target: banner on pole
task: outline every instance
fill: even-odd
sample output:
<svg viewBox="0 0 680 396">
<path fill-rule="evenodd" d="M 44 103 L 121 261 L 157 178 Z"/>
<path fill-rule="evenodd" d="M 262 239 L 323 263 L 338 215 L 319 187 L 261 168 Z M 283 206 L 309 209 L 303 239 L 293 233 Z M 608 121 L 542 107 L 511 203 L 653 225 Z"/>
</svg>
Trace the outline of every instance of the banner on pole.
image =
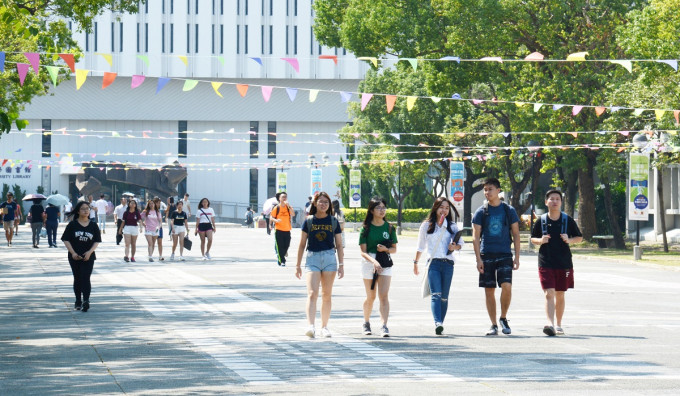
<svg viewBox="0 0 680 396">
<path fill-rule="evenodd" d="M 451 161 L 450 164 L 450 196 L 456 209 L 460 216 L 459 221 L 462 221 L 464 206 L 464 197 L 465 193 L 464 189 L 465 171 L 464 163 Z"/>
<path fill-rule="evenodd" d="M 636 220 L 647 221 L 649 213 L 649 179 L 650 159 L 649 154 L 641 153 L 630 153 L 629 181 L 629 197 L 628 204 L 630 220 Z"/>
<path fill-rule="evenodd" d="M 350 182 L 349 191 L 349 208 L 361 208 L 361 169 L 350 169 L 350 177 L 349 184 Z"/>
<path fill-rule="evenodd" d="M 311 169 L 311 196 L 315 196 L 318 193 L 322 191 L 322 169 L 314 168 L 315 169 Z"/>
<path fill-rule="evenodd" d="M 287 173 L 283 172 L 277 175 L 277 184 L 276 191 L 279 192 L 286 192 L 287 186 Z"/>
</svg>

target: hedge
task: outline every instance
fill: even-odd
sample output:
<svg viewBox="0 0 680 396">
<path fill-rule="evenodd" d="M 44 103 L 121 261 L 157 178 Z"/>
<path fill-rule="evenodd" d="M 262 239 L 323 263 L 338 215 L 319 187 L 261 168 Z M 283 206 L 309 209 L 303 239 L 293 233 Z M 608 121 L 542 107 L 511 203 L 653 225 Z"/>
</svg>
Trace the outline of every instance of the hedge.
<svg viewBox="0 0 680 396">
<path fill-rule="evenodd" d="M 429 214 L 430 209 L 404 209 L 402 212 L 402 222 L 409 223 L 422 223 Z M 386 220 L 392 223 L 396 223 L 397 219 L 397 209 L 387 209 L 386 214 Z M 351 208 L 342 208 L 347 222 L 355 222 L 354 213 L 355 209 Z M 356 222 L 363 222 L 367 213 L 367 209 L 363 208 L 356 208 L 356 214 L 357 217 Z"/>
</svg>

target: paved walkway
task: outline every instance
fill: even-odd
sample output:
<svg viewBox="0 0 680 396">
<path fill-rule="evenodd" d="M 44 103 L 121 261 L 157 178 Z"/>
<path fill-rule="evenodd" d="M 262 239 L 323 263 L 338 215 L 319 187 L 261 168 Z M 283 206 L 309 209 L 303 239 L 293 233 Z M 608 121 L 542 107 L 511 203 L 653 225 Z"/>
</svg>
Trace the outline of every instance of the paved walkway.
<svg viewBox="0 0 680 396">
<path fill-rule="evenodd" d="M 526 255 L 515 277 L 513 303 L 508 316 L 513 330 L 512 336 L 483 337 L 489 324 L 470 246 L 463 251 L 455 271 L 444 337 L 435 336 L 428 301 L 419 298 L 419 280 L 411 273 L 416 238 L 401 239 L 391 291 L 390 339 L 361 335 L 363 291 L 358 264 L 357 234 L 347 235 L 346 277 L 335 284 L 330 339 L 305 338 L 305 284 L 293 277 L 298 238 L 295 230 L 288 268 L 278 268 L 273 256 L 273 239 L 260 229 L 231 228 L 218 230 L 212 261 L 201 261 L 197 237 L 186 262 L 145 262 L 146 242 L 141 240 L 137 263 L 123 263 L 122 248 L 113 242 L 113 233 L 105 234 L 95 266 L 90 312 L 73 311 L 72 280 L 64 249 L 30 248 L 30 232 L 23 227 L 13 247 L 0 246 L 0 395 L 57 394 L 320 394 L 365 394 L 466 393 L 564 394 L 568 392 L 675 394 L 680 387 L 680 314 L 679 272 L 603 261 L 585 260 L 576 261 L 576 289 L 567 293 L 566 337 L 544 337 L 543 297 L 538 283 L 535 256 Z M 377 311 L 371 324 L 379 329 Z"/>
</svg>

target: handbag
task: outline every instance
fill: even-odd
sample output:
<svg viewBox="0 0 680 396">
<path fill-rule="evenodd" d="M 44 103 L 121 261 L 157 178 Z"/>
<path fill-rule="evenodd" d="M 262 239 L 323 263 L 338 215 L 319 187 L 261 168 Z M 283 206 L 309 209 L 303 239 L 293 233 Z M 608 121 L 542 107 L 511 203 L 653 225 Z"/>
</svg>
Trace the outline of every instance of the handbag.
<svg viewBox="0 0 680 396">
<path fill-rule="evenodd" d="M 432 257 L 434 254 L 434 249 L 439 246 L 445 232 L 449 232 L 443 227 L 443 223 L 441 228 L 439 237 L 436 244 L 434 245 L 433 250 L 430 254 L 430 259 L 428 259 L 427 264 L 423 272 L 423 278 L 421 284 L 421 292 L 422 298 L 428 298 L 431 294 L 429 279 L 428 275 L 429 267 Z"/>
<path fill-rule="evenodd" d="M 393 262 L 389 253 L 390 252 L 377 252 L 375 258 L 382 268 L 388 268 L 393 266 Z M 371 286 L 371 290 L 374 290 L 375 284 L 379 275 L 377 272 L 374 272 Z M 384 240 L 381 244 L 389 249 L 392 243 L 390 240 Z"/>
<path fill-rule="evenodd" d="M 189 237 L 185 235 L 184 240 L 184 248 L 190 251 L 192 247 L 193 242 L 189 239 Z"/>
</svg>

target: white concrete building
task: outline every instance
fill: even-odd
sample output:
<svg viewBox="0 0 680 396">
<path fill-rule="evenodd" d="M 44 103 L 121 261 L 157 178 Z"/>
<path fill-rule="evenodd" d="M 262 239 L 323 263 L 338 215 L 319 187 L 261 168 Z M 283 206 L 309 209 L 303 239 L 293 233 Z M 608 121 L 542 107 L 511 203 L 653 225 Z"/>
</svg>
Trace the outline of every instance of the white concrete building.
<svg viewBox="0 0 680 396">
<path fill-rule="evenodd" d="M 31 192 L 42 183 L 46 191 L 73 192 L 74 172 L 78 172 L 80 163 L 131 163 L 147 168 L 157 168 L 177 160 L 188 169 L 186 184 L 179 186 L 179 193 L 190 192 L 193 203 L 204 197 L 231 204 L 223 216 L 230 217 L 232 212 L 240 217 L 248 204 L 261 204 L 274 193 L 277 170 L 271 164 L 290 159 L 293 164 L 288 166 L 288 192 L 294 206 L 303 206 L 310 192 L 310 169 L 304 165 L 312 153 L 320 163 L 326 154 L 332 163 L 346 157 L 346 147 L 338 142 L 335 132 L 350 121 L 339 91 L 355 92 L 368 66 L 340 48 L 321 47 L 315 39 L 311 28 L 313 20 L 312 0 L 149 0 L 136 15 L 108 13 L 96 18 L 92 33 L 77 32 L 76 26 L 70 25 L 84 54 L 76 68 L 90 71 L 82 87 L 77 90 L 75 77 L 52 89 L 49 95 L 34 99 L 21 115 L 30 122 L 29 130 L 1 136 L 2 152 L 12 152 L 11 159 L 30 160 L 44 167 L 18 171 L 0 172 L 0 183 L 19 183 Z M 337 165 L 323 167 L 323 189 L 333 195 L 338 191 Z M 105 72 L 117 73 L 114 83 L 102 89 Z M 274 87 L 269 102 L 263 99 L 261 85 Z M 248 92 L 243 98 L 233 84 L 249 84 Z M 146 76 L 140 87 L 130 88 L 136 75 Z M 191 91 L 183 91 L 187 79 L 199 81 Z M 298 73 L 292 64 L 280 58 L 293 58 L 300 64 Z M 292 102 L 286 88 L 297 88 L 297 96 Z M 317 99 L 311 101 L 309 90 L 319 90 Z M 159 78 L 170 79 L 159 92 Z M 212 82 L 223 84 L 218 87 L 220 98 L 213 89 Z"/>
</svg>

